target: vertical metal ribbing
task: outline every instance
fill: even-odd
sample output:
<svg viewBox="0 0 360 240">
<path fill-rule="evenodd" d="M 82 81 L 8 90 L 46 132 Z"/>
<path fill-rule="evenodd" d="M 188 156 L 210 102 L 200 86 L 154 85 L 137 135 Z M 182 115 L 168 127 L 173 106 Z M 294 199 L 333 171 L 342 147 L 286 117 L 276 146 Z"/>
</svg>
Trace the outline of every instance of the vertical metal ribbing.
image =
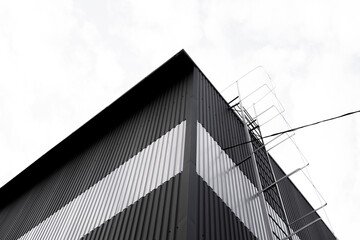
<svg viewBox="0 0 360 240">
<path fill-rule="evenodd" d="M 292 234 L 292 230 L 289 225 L 289 221 L 287 215 L 282 198 L 280 190 L 278 184 L 275 184 L 277 191 L 279 195 L 280 203 L 284 214 L 286 227 L 288 232 L 287 234 Z M 270 161 L 269 154 L 267 150 L 266 149 L 266 145 L 265 145 L 263 140 L 261 131 L 260 127 L 259 128 L 259 130 L 261 138 L 262 144 L 263 144 L 266 155 L 266 157 L 270 166 L 271 172 L 273 176 L 275 183 L 277 180 L 272 165 Z M 257 111 L 256 113 L 255 105 L 253 105 L 255 116 L 257 116 Z M 256 121 L 258 125 L 258 126 L 261 126 L 260 125 L 257 118 Z M 289 239 L 292 240 L 291 235 Z"/>
<path fill-rule="evenodd" d="M 252 144 L 251 143 L 251 138 L 249 132 L 249 130 L 246 123 L 245 118 L 244 110 L 242 104 L 239 86 L 237 82 L 237 88 L 239 99 L 239 104 L 241 111 L 242 118 L 244 123 L 245 141 L 248 142 L 249 149 L 251 154 L 251 159 L 256 180 L 258 189 L 260 191 L 262 191 L 262 186 L 256 162 L 256 160 Z M 264 221 L 268 240 L 272 239 L 272 234 L 269 222 L 269 217 L 266 209 L 266 205 L 265 201 L 264 194 L 263 192 L 260 192 L 259 197 L 260 197 L 261 209 L 264 217 Z"/>
<path fill-rule="evenodd" d="M 198 235 L 198 208 L 197 204 L 198 200 L 198 184 L 196 170 L 196 145 L 197 137 L 196 139 L 197 123 L 197 111 L 198 91 L 197 91 L 199 80 L 199 73 L 197 67 L 193 67 L 187 76 L 186 111 L 185 115 L 186 121 L 186 128 L 184 152 L 183 166 L 183 170 L 180 181 L 179 202 L 177 213 L 177 232 L 175 236 L 176 239 L 197 239 Z"/>
<path fill-rule="evenodd" d="M 199 239 L 203 238 L 207 239 L 211 236 L 219 235 L 221 239 L 255 239 L 267 239 L 265 227 L 259 198 L 252 198 L 257 194 L 258 190 L 245 174 L 237 167 L 232 159 L 225 153 L 217 142 L 211 136 L 202 125 L 198 122 L 197 161 L 196 169 L 199 176 L 208 188 L 203 189 L 201 183 L 199 192 L 200 196 L 198 208 L 202 211 L 199 215 L 199 224 L 201 228 L 199 231 Z M 222 226 L 222 222 L 216 223 L 216 219 L 221 219 L 221 217 L 228 217 L 228 224 L 235 224 L 235 230 L 234 234 L 240 234 L 245 231 L 249 237 L 224 237 L 229 233 L 226 229 L 228 225 Z M 225 206 L 232 214 L 222 216 L 221 208 Z M 213 198 L 209 191 L 216 194 L 218 198 Z M 224 189 L 225 185 L 229 189 Z M 243 224 L 237 225 L 241 222 Z M 215 200 L 214 204 L 211 203 Z"/>
<path fill-rule="evenodd" d="M 280 190 L 277 183 L 276 185 L 275 183 L 276 188 L 278 192 L 281 205 L 281 206 L 283 210 L 285 219 L 285 223 L 287 228 L 288 233 L 291 234 L 292 232 L 292 230 L 289 225 L 289 222 L 286 210 L 284 206 L 284 205 Z M 271 169 L 271 171 L 274 177 L 274 180 L 276 183 L 277 179 L 274 172 L 272 165 L 269 159 L 269 155 L 267 151 L 265 149 L 267 157 L 267 158 L 269 162 Z M 291 236 L 289 239 L 292 240 Z"/>
<path fill-rule="evenodd" d="M 196 148 L 197 136 L 198 102 L 198 86 L 199 82 L 200 74 L 199 70 L 194 66 L 191 72 L 187 95 L 186 114 L 186 121 L 188 125 L 186 127 L 184 162 L 184 166 L 183 171 L 188 171 L 188 198 L 187 221 L 187 240 L 197 239 L 198 235 L 198 205 L 197 207 L 198 200 L 198 182 L 196 170 Z"/>
<path fill-rule="evenodd" d="M 98 182 L 86 191 L 74 199 L 68 204 L 27 233 L 19 239 L 78 239 L 117 215 L 124 211 L 125 219 L 122 228 L 120 238 L 131 239 L 130 234 L 135 222 L 135 213 L 138 209 L 130 207 L 141 199 L 155 190 L 159 190 L 154 194 L 159 201 L 153 200 L 149 216 L 154 221 L 149 221 L 149 226 L 146 230 L 145 236 L 158 239 L 161 224 L 164 198 L 166 189 L 160 187 L 172 178 L 181 174 L 184 155 L 184 148 L 186 121 L 182 123 L 154 142 Z M 145 162 L 150 162 L 150 167 L 144 170 Z M 107 225 L 95 234 L 103 234 L 102 232 Z M 119 204 L 110 204 L 110 202 L 121 203 Z M 125 211 L 129 206 L 131 210 Z M 174 169 L 169 171 L 169 166 Z M 140 186 L 146 188 L 140 190 Z"/>
<path fill-rule="evenodd" d="M 73 143 L 74 152 L 68 153 L 68 149 L 60 149 L 55 157 L 52 155 L 48 158 L 50 162 L 66 159 L 67 163 L 48 175 L 36 185 L 6 207 L 0 210 L 0 218 L 4 219 L 5 209 L 11 210 L 0 225 L 0 239 L 17 239 L 46 219 L 87 189 L 140 151 L 170 130 L 185 119 L 185 95 L 187 84 L 180 74 L 167 88 L 157 92 L 144 104 L 136 107 L 136 112 L 124 117 L 115 110 L 113 118 L 119 118 L 119 124 L 95 138 L 85 145 L 82 141 Z M 109 204 L 113 204 L 113 198 L 109 198 Z M 42 238 L 41 234 L 33 237 Z M 174 168 L 179 167 L 177 162 Z M 98 129 L 102 127 L 97 125 Z M 90 222 L 95 220 L 87 220 Z"/>
</svg>

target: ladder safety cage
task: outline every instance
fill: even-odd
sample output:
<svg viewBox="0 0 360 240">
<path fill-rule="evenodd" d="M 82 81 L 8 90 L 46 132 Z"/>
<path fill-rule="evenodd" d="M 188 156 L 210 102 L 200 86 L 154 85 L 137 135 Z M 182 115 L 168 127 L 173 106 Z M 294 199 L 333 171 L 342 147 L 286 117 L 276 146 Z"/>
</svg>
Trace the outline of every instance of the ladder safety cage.
<svg viewBox="0 0 360 240">
<path fill-rule="evenodd" d="M 287 216 L 280 190 L 278 184 L 282 181 L 288 178 L 297 172 L 302 171 L 306 178 L 307 178 L 323 201 L 325 201 L 308 176 L 303 171 L 309 164 L 293 139 L 294 133 L 289 134 L 288 132 L 278 134 L 274 136 L 265 143 L 260 128 L 269 123 L 279 116 L 285 124 L 288 129 L 292 129 L 283 114 L 285 110 L 275 93 L 275 89 L 270 76 L 262 66 L 257 66 L 224 89 L 221 93 L 231 88 L 236 86 L 235 96 L 233 95 L 228 103 L 228 109 L 234 112 L 235 114 L 244 124 L 245 133 L 246 137 L 245 141 L 228 146 L 223 149 L 224 151 L 244 145 L 248 145 L 250 149 L 250 155 L 240 160 L 234 167 L 237 167 L 252 158 L 253 165 L 259 188 L 254 197 L 259 197 L 264 200 L 264 194 L 269 190 L 275 188 L 279 199 L 279 205 L 284 215 L 283 220 L 287 229 L 282 229 L 280 226 L 267 211 L 263 201 L 262 210 L 268 217 L 264 219 L 266 223 L 268 234 L 271 234 L 278 239 L 280 238 L 274 231 L 269 229 L 270 221 L 274 222 L 285 236 L 281 238 L 282 240 L 294 238 L 299 239 L 296 234 L 320 220 L 321 218 L 315 220 L 294 231 L 291 226 L 297 222 L 325 207 L 327 203 L 316 209 L 298 218 L 290 223 Z M 277 179 L 270 160 L 269 151 L 280 145 L 280 144 L 289 139 L 298 151 L 305 165 Z M 247 77 L 260 68 L 265 72 L 267 80 L 270 84 L 265 83 L 256 88 L 242 98 L 241 98 L 239 82 Z M 263 185 L 258 168 L 261 161 L 270 166 L 273 182 L 268 183 L 268 185 Z M 266 107 L 257 115 L 255 106 L 271 96 L 274 98 L 275 104 Z M 264 94 L 253 101 L 251 106 L 245 107 L 243 102 L 260 91 L 267 90 Z M 274 110 L 275 112 L 272 116 L 262 120 L 260 125 L 259 119 Z M 261 160 L 259 156 L 260 152 L 265 152 L 266 158 Z M 254 119 L 249 112 L 253 106 L 254 115 Z M 280 138 L 285 135 L 285 138 Z M 272 146 L 268 146 L 272 143 Z"/>
</svg>

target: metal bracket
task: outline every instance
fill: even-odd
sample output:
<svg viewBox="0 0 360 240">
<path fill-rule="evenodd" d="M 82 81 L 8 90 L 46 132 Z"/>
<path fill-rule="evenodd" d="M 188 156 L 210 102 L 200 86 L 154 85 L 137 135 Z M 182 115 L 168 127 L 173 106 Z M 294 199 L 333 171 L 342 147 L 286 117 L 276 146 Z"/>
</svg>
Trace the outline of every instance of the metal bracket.
<svg viewBox="0 0 360 240">
<path fill-rule="evenodd" d="M 260 149 L 265 148 L 266 145 L 270 143 L 282 135 L 278 135 L 267 143 L 262 145 L 262 146 L 256 149 L 247 157 L 243 159 L 238 163 L 235 165 L 238 166 L 240 165 L 249 159 L 251 159 L 252 155 L 253 154 L 260 150 Z M 226 148 L 226 149 L 230 149 L 231 147 L 230 148 Z"/>
</svg>

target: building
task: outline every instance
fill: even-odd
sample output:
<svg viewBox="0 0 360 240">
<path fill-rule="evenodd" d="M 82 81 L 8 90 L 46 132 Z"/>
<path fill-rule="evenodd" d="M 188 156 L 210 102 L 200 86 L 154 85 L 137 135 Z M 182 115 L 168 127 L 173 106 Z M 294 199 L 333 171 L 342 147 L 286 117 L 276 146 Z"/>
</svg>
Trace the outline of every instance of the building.
<svg viewBox="0 0 360 240">
<path fill-rule="evenodd" d="M 332 233 L 291 181 L 287 178 L 274 185 L 275 181 L 286 175 L 262 146 L 261 141 L 236 113 L 222 97 L 186 53 L 182 50 L 126 93 L 49 151 L 0 189 L 0 239 L 174 239 L 288 239 L 336 239 Z M 251 139 L 251 143 L 229 148 L 235 144 L 245 142 Z"/>
</svg>

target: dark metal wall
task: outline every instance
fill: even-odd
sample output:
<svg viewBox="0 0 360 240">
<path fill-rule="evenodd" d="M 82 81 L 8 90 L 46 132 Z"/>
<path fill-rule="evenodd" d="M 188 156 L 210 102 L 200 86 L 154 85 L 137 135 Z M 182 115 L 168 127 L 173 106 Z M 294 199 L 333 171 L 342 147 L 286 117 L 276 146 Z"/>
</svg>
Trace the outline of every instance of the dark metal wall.
<svg viewBox="0 0 360 240">
<path fill-rule="evenodd" d="M 234 213 L 212 189 L 208 185 L 200 176 L 198 176 L 199 186 L 199 190 L 198 212 L 199 218 L 198 239 L 240 239 L 244 239 L 248 240 L 257 239 L 253 234 L 240 220 Z"/>
<path fill-rule="evenodd" d="M 198 119 L 200 131 L 198 129 L 198 141 L 200 145 L 198 150 L 199 158 L 198 174 L 202 176 L 207 183 L 219 196 L 222 202 L 230 207 L 245 224 L 251 232 L 261 239 L 265 239 L 267 234 L 265 228 L 264 217 L 261 212 L 261 203 L 258 198 L 251 201 L 246 200 L 256 194 L 255 188 L 256 184 L 255 173 L 251 161 L 246 161 L 238 167 L 234 165 L 251 156 L 248 146 L 244 145 L 234 148 L 229 149 L 224 152 L 232 162 L 229 166 L 227 157 L 223 155 L 222 150 L 228 147 L 246 141 L 243 123 L 239 119 L 237 115 L 230 109 L 227 103 L 205 76 L 200 71 L 196 74 L 199 82 L 199 100 L 198 104 L 199 114 Z M 218 210 L 218 205 L 209 205 L 210 214 Z M 203 198 L 203 202 L 198 205 L 206 205 L 208 200 Z M 243 205 L 241 210 L 238 209 L 238 205 Z M 235 174 L 231 177 L 226 177 L 230 174 Z M 211 165 L 206 163 L 211 161 Z M 245 179 L 241 176 L 245 174 Z"/>
<path fill-rule="evenodd" d="M 138 201 L 120 213 L 108 220 L 100 226 L 96 228 L 81 239 L 87 240 L 94 239 L 166 239 L 174 239 L 177 229 L 176 222 L 178 201 L 179 199 L 178 192 L 181 174 L 179 174 L 172 178 L 167 182 Z"/>
<path fill-rule="evenodd" d="M 273 175 L 268 157 L 266 153 L 266 149 L 264 148 L 262 143 L 252 135 L 252 143 L 254 147 L 254 149 L 259 149 L 255 152 L 255 156 L 258 168 L 259 174 L 263 189 L 267 187 L 272 184 L 275 180 Z M 276 187 L 273 187 L 268 190 L 264 192 L 264 195 L 266 200 L 275 211 L 281 218 L 284 222 L 286 222 L 284 213 L 280 200 L 280 196 L 278 192 Z"/>
<path fill-rule="evenodd" d="M 173 76 L 167 73 L 169 72 L 152 74 L 147 82 L 158 83 L 162 85 L 148 93 L 149 89 L 138 89 L 136 99 L 127 103 L 131 106 L 132 111 L 123 112 L 123 109 L 112 109 L 112 115 L 108 122 L 108 127 L 106 121 L 102 122 L 103 126 L 95 125 L 93 131 L 88 131 L 82 138 L 84 142 L 71 141 L 72 148 L 77 150 L 70 151 L 71 155 L 67 152 L 56 156 L 57 160 L 62 157 L 67 158 L 64 164 L 57 169 L 50 172 L 41 179 L 11 202 L 0 205 L 0 239 L 17 239 L 35 227 L 68 204 L 75 198 L 86 191 L 91 187 L 145 148 L 185 120 L 186 92 L 192 72 L 192 68 L 181 66 L 181 74 L 175 71 Z M 165 187 L 155 190 L 161 194 L 175 193 L 169 196 L 177 197 L 179 185 L 173 183 L 166 186 L 172 186 L 176 189 Z M 48 154 L 46 161 L 56 161 Z M 173 199 L 174 203 L 172 209 L 176 205 L 177 199 Z M 103 132 L 98 130 L 98 128 L 104 128 Z M 46 168 L 39 170 L 47 172 Z M 172 210 L 166 214 L 173 214 Z M 171 228 L 174 235 L 174 227 Z M 163 202 L 164 206 L 169 203 Z M 162 206 L 156 209 L 162 209 Z M 161 189 L 165 189 L 163 193 Z M 165 218 L 170 218 L 164 215 Z"/>
<path fill-rule="evenodd" d="M 222 149 L 245 141 L 245 136 L 243 123 L 238 118 L 234 112 L 229 108 L 227 103 L 215 88 L 199 70 L 198 74 L 199 84 L 199 114 L 198 121 L 208 132 L 220 146 Z M 240 162 L 251 154 L 246 144 L 241 146 L 229 149 L 224 151 L 231 157 L 235 164 Z M 240 165 L 240 168 L 256 187 L 256 181 L 253 173 L 252 166 L 250 161 L 247 161 Z"/>
<path fill-rule="evenodd" d="M 223 151 L 227 147 L 245 141 L 244 126 L 238 117 L 183 50 L 140 83 L 47 153 L 17 177 L 0 189 L 0 239 L 118 239 L 266 239 L 264 219 L 258 199 L 249 201 L 258 191 L 252 163 L 248 160 L 238 167 L 234 166 L 251 155 L 249 148 L 245 145 Z M 285 207 L 292 219 L 309 210 L 309 206 L 291 182 L 285 182 L 280 189 L 284 193 L 286 202 Z M 264 151 L 258 151 L 256 157 L 262 186 L 266 187 L 274 180 Z M 277 190 L 270 190 L 266 196 L 266 202 L 275 213 L 271 216 L 283 218 Z M 325 225 L 302 233 L 305 240 L 315 232 L 327 232 Z M 284 175 L 280 168 L 273 163 L 277 177 Z M 260 143 L 255 143 L 254 148 L 258 148 Z"/>
<path fill-rule="evenodd" d="M 289 220 L 289 224 L 314 210 L 307 200 L 304 197 L 294 184 L 292 183 L 290 179 L 285 179 L 279 183 L 279 187 L 283 200 L 285 209 L 287 213 Z M 301 231 L 297 234 L 302 240 L 323 239 L 337 239 L 322 220 L 320 220 L 307 228 Z M 296 222 L 289 226 L 295 231 L 316 219 L 320 217 L 316 212 Z M 276 162 L 271 158 L 271 163 L 273 167 L 276 178 L 278 179 L 286 175 L 285 174 Z"/>
<path fill-rule="evenodd" d="M 132 91 L 134 103 L 128 100 L 129 107 L 123 113 L 120 102 L 105 110 L 106 118 L 87 123 L 83 130 L 86 134 L 81 136 L 76 133 L 41 159 L 43 166 L 51 160 L 59 166 L 46 172 L 46 168 L 38 169 L 40 176 L 21 193 L 7 201 L 0 202 L 0 239 L 24 239 L 43 238 L 65 239 L 76 236 L 77 232 L 61 233 L 52 233 L 54 225 L 68 224 L 67 222 L 92 209 L 70 208 L 63 214 L 70 215 L 60 222 L 48 223 L 50 218 L 57 217 L 80 197 L 84 195 L 119 168 L 123 167 L 131 159 L 157 140 L 186 120 L 190 121 L 186 128 L 187 133 L 184 160 L 184 172 L 178 174 L 137 201 L 100 225 L 83 237 L 87 239 L 108 239 L 121 237 L 125 239 L 154 237 L 154 239 L 184 239 L 184 233 L 186 238 L 221 239 L 225 235 L 237 240 L 240 236 L 251 239 L 255 238 L 252 234 L 210 188 L 198 178 L 195 171 L 196 155 L 196 125 L 198 113 L 199 83 L 200 71 L 193 65 L 189 67 L 188 62 L 179 66 L 179 71 L 162 70 L 164 73 L 153 73 L 151 77 L 153 82 L 159 81 L 162 85 L 151 93 L 147 93 L 149 84 L 144 84 L 143 91 Z M 98 191 L 99 196 L 87 199 L 88 203 L 95 202 L 110 201 L 103 197 L 106 189 Z M 52 227 L 36 235 L 31 235 L 33 229 L 44 226 L 44 223 Z M 232 225 L 214 225 L 219 219 L 225 219 Z M 201 109 L 202 113 L 206 115 L 206 109 Z M 98 213 L 100 218 L 106 213 Z M 222 131 L 216 132 L 225 137 Z M 234 126 L 241 127 L 237 121 Z M 230 151 L 238 155 L 237 151 Z M 87 225 L 92 223 L 87 220 Z M 211 235 L 215 230 L 215 236 Z"/>
<path fill-rule="evenodd" d="M 207 132 L 219 146 L 223 149 L 245 141 L 245 136 L 243 124 L 236 114 L 231 110 L 226 102 L 204 75 L 199 71 L 197 77 L 199 81 L 199 98 L 198 107 L 199 111 L 198 122 L 205 128 Z M 280 198 L 280 194 L 275 186 L 264 193 L 265 199 L 268 205 L 269 221 L 272 226 L 273 235 L 274 239 L 278 238 L 280 239 L 289 234 L 286 225 L 286 221 Z M 280 185 L 281 192 L 290 223 L 313 209 L 289 179 Z M 262 186 L 264 188 L 274 182 L 274 176 L 272 172 L 269 160 L 266 153 L 265 148 L 261 148 L 262 144 L 259 140 L 255 140 L 255 136 L 250 132 L 253 143 L 253 149 L 259 149 L 254 153 Z M 320 221 L 297 235 L 294 239 L 298 237 L 302 239 L 336 239 L 322 220 Z M 225 150 L 225 152 L 235 164 L 240 162 L 250 156 L 250 152 L 246 144 L 241 146 Z M 254 173 L 250 160 L 243 162 L 239 167 L 241 170 L 254 186 L 257 187 Z M 315 219 L 315 216 L 309 216 L 302 221 L 290 226 L 294 231 Z M 277 164 L 274 170 L 276 180 L 285 175 Z M 213 212 L 218 210 L 216 205 L 208 205 L 208 211 Z M 199 199 L 199 206 L 206 205 L 206 198 Z M 220 180 L 225 188 L 229 182 L 225 180 Z M 204 148 L 210 151 L 215 151 L 213 147 L 209 147 Z M 247 186 L 245 183 L 242 188 L 246 191 Z M 220 167 L 213 165 L 214 170 Z M 223 172 L 224 176 L 229 173 Z M 252 208 L 253 214 L 256 214 Z M 261 226 L 252 226 L 258 228 Z"/>
</svg>

